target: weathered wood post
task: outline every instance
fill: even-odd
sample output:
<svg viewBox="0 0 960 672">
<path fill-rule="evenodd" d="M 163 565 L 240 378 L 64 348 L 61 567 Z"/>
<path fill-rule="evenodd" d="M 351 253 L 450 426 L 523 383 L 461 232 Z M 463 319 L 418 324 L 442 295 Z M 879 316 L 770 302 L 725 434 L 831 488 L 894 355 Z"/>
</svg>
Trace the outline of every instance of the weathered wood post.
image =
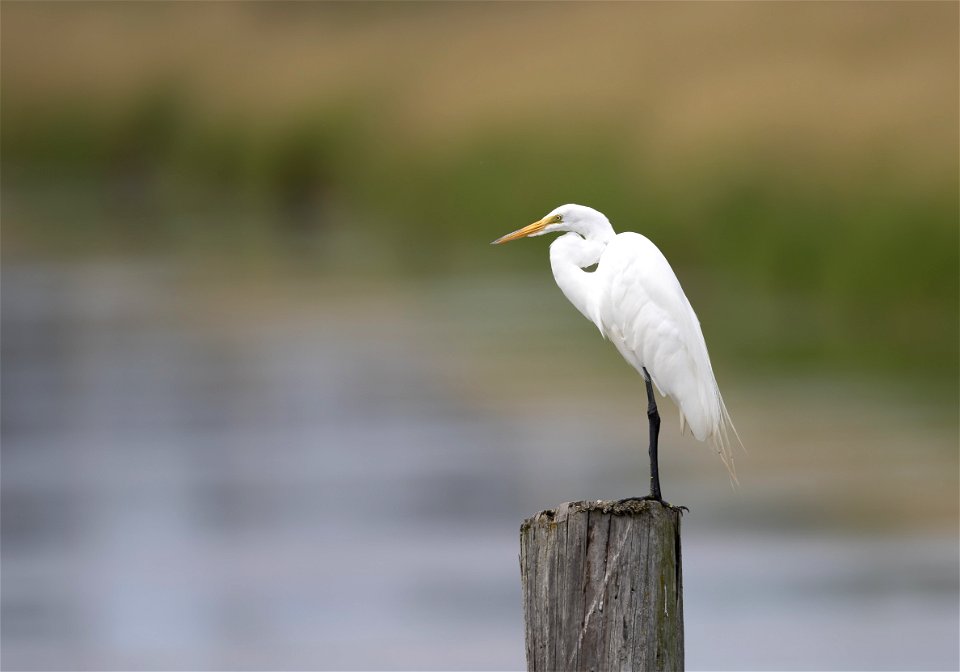
<svg viewBox="0 0 960 672">
<path fill-rule="evenodd" d="M 601 672 L 608 670 L 683 670 L 684 664 L 680 527 L 681 509 L 650 501 L 591 501 L 566 503 L 556 509 L 541 512 L 522 523 L 520 561 L 525 620 L 527 666 L 530 671 L 589 670 Z"/>
</svg>

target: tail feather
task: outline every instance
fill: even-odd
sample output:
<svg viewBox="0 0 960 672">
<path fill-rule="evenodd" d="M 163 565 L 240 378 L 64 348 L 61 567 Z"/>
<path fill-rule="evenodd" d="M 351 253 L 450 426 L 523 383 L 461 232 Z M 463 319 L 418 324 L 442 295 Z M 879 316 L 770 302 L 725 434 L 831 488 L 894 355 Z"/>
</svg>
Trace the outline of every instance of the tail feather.
<svg viewBox="0 0 960 672">
<path fill-rule="evenodd" d="M 717 395 L 720 412 L 719 421 L 711 436 L 711 442 L 728 472 L 733 486 L 738 486 L 739 482 L 736 472 L 734 456 L 732 448 L 733 443 L 729 435 L 731 429 L 736 441 L 746 453 L 746 449 L 718 390 Z"/>
</svg>

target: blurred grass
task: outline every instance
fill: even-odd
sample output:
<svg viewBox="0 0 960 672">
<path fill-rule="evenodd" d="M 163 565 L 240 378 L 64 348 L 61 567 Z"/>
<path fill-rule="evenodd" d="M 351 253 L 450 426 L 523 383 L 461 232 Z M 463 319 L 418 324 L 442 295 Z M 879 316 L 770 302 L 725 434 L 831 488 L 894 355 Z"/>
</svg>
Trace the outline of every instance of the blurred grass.
<svg viewBox="0 0 960 672">
<path fill-rule="evenodd" d="M 4 261 L 102 255 L 178 255 L 208 263 L 240 263 L 437 283 L 456 275 L 529 274 L 548 279 L 544 246 L 529 242 L 491 255 L 486 242 L 564 202 L 586 202 L 605 211 L 619 228 L 641 231 L 657 242 L 674 264 L 716 346 L 762 369 L 875 371 L 924 377 L 956 387 L 958 329 L 958 5 L 947 3 L 618 4 L 226 4 L 154 5 L 6 3 L 2 21 L 2 200 Z"/>
</svg>

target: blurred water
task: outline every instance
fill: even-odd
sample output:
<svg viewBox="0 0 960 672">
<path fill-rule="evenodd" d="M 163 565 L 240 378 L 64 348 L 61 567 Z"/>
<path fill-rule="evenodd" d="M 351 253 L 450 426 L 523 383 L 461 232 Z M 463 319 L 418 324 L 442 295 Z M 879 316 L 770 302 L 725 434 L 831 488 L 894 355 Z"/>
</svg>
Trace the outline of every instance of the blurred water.
<svg viewBox="0 0 960 672">
<path fill-rule="evenodd" d="M 316 304 L 294 304 L 265 313 L 212 301 L 168 265 L 101 264 L 72 266 L 6 265 L 3 271 L 2 663 L 5 669 L 330 669 L 518 669 L 524 666 L 516 535 L 521 518 L 564 500 L 633 494 L 644 463 L 615 432 L 598 436 L 595 425 L 535 405 L 507 414 L 495 391 L 486 398 L 447 366 L 451 352 L 472 347 L 453 337 L 424 343 L 424 331 L 450 335 L 457 327 L 438 323 L 425 327 L 416 301 L 379 300 L 373 313 L 347 310 L 318 287 Z M 731 493 L 708 455 L 665 456 L 676 499 L 693 506 L 683 525 L 688 666 L 694 669 L 957 669 L 958 557 L 956 532 L 936 526 L 897 532 L 844 531 L 785 519 L 774 495 L 765 501 L 772 520 L 753 526 L 744 509 L 765 507 Z M 572 396 L 586 416 L 604 411 Z M 779 486 L 785 499 L 799 486 Z"/>
</svg>

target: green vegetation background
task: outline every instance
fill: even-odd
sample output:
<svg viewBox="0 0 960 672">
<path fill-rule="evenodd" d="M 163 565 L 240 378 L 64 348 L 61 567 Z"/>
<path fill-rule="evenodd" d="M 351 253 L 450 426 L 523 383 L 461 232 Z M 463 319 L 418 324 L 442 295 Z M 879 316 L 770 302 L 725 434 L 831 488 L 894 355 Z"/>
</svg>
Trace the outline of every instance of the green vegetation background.
<svg viewBox="0 0 960 672">
<path fill-rule="evenodd" d="M 437 284 L 453 279 L 507 277 L 517 283 L 549 281 L 544 245 L 529 243 L 493 254 L 486 243 L 566 201 L 590 204 L 608 213 L 617 228 L 643 232 L 664 249 L 691 295 L 715 347 L 761 369 L 854 371 L 926 379 L 954 389 L 958 371 L 958 7 L 955 3 L 487 4 L 4 3 L 2 31 L 2 209 L 4 262 L 169 256 L 225 269 Z"/>
</svg>

